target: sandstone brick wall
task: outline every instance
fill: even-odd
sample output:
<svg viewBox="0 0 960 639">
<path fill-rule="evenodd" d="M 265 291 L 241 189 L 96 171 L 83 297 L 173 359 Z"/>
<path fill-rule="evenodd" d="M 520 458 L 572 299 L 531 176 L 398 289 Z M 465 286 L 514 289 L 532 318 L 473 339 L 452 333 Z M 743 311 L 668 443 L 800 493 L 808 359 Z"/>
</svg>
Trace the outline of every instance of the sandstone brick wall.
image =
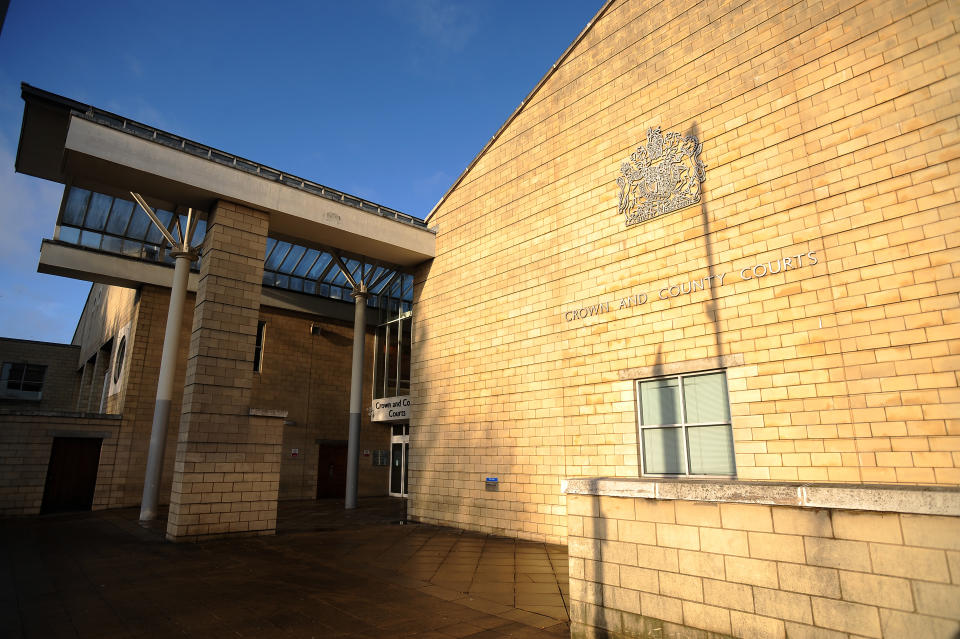
<svg viewBox="0 0 960 639">
<path fill-rule="evenodd" d="M 305 314 L 260 307 L 260 319 L 268 323 L 262 371 L 253 375 L 251 407 L 288 412 L 286 421 L 295 423 L 283 427 L 280 499 L 312 499 L 316 496 L 317 440 L 346 440 L 347 434 L 352 327 L 342 322 L 318 319 Z M 115 302 L 93 313 L 108 325 L 120 324 L 116 317 L 133 322 L 126 358 L 127 376 L 120 393 L 110 398 L 110 409 L 123 413 L 117 442 L 116 473 L 109 487 L 109 506 L 114 507 L 134 506 L 140 502 L 154 409 L 170 289 L 145 285 L 134 295 L 120 295 L 109 287 L 99 297 L 132 303 L 130 308 Z M 161 505 L 169 501 L 182 404 L 182 396 L 196 295 L 188 292 L 181 329 L 180 360 L 175 378 L 160 494 Z M 360 496 L 386 494 L 389 467 L 372 467 L 372 458 L 360 458 Z M 386 426 L 369 423 L 365 417 L 361 438 L 361 449 L 389 449 L 389 431 Z M 320 337 L 310 335 L 309 326 L 318 322 L 322 328 Z M 367 356 L 373 357 L 373 333 L 367 336 Z M 87 332 L 101 336 L 88 320 L 81 322 Z M 370 396 L 370 371 L 365 371 L 365 396 Z M 291 457 L 290 450 L 298 447 L 299 457 Z"/>
<path fill-rule="evenodd" d="M 908 637 L 952 638 L 960 629 L 960 517 L 854 510 L 805 508 L 739 503 L 715 503 L 568 494 L 571 616 L 573 637 L 707 637 L 709 632 L 740 637 Z"/>
<path fill-rule="evenodd" d="M 261 307 L 260 320 L 266 322 L 262 369 L 254 374 L 251 404 L 256 408 L 286 411 L 288 424 L 284 428 L 280 485 L 280 499 L 314 499 L 317 491 L 318 449 L 317 440 L 346 441 L 348 437 L 349 397 L 351 374 L 353 327 L 347 323 L 316 318 L 309 315 Z M 372 453 L 370 457 L 361 457 L 358 472 L 358 492 L 360 496 L 383 495 L 387 494 L 389 467 L 374 467 Z M 371 422 L 364 411 L 360 444 L 360 450 L 390 449 L 390 432 L 388 426 Z M 372 364 L 374 352 L 374 335 L 369 331 L 366 337 L 363 398 L 365 407 L 372 396 Z M 310 329 L 316 323 L 320 328 L 320 335 L 312 335 Z M 299 449 L 299 457 L 291 457 L 291 449 Z M 371 315 L 377 311 L 369 309 Z"/>
<path fill-rule="evenodd" d="M 42 410 L 47 411 L 70 410 L 74 408 L 79 387 L 79 376 L 77 372 L 80 349 L 71 345 L 6 338 L 0 338 L 0 365 L 6 362 L 45 365 L 46 369 L 40 401 L 32 401 L 4 398 L 0 397 L 0 410 Z"/>
<path fill-rule="evenodd" d="M 254 417 L 250 415 L 254 349 L 259 311 L 264 254 L 269 218 L 266 213 L 221 200 L 212 212 L 203 246 L 203 254 L 187 363 L 167 526 L 167 538 L 176 541 L 228 534 L 269 534 L 275 530 L 283 423 L 279 418 Z"/>
<path fill-rule="evenodd" d="M 414 313 L 413 385 L 417 410 L 412 426 L 411 513 L 417 519 L 561 542 L 566 532 L 560 479 L 569 476 L 636 476 L 639 472 L 634 369 L 740 354 L 743 363 L 727 371 L 739 479 L 960 484 L 958 341 L 960 314 L 958 170 L 960 166 L 957 7 L 954 2 L 651 2 L 613 1 L 428 219 L 437 232 L 437 258 L 418 272 Z M 617 210 L 619 168 L 653 128 L 699 136 L 706 169 L 702 203 L 629 228 Z M 658 290 L 716 276 L 707 289 L 660 300 Z M 567 322 L 564 312 L 609 301 L 611 312 Z M 780 261 L 779 274 L 741 278 L 741 269 Z M 648 302 L 621 310 L 618 301 L 644 292 Z M 500 475 L 500 493 L 484 491 L 483 476 Z M 811 252 L 812 258 L 784 270 L 782 259 Z"/>
<path fill-rule="evenodd" d="M 32 412 L 5 412 L 0 412 L 0 516 L 21 515 L 32 515 L 40 512 L 51 451 L 54 436 L 105 436 L 102 442 L 93 510 L 102 509 L 112 506 L 110 499 L 113 484 L 118 474 L 117 461 L 117 435 L 120 426 L 119 419 L 114 416 L 45 413 L 40 411 Z"/>
</svg>

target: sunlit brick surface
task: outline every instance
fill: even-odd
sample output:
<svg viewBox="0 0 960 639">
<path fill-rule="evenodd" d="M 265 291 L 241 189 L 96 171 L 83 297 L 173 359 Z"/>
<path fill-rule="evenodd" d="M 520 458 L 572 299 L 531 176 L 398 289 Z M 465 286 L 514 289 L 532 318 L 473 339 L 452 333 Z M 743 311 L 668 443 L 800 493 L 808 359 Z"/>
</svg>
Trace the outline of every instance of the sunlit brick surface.
<svg viewBox="0 0 960 639">
<path fill-rule="evenodd" d="M 699 637 L 698 630 L 742 637 L 838 637 L 850 635 L 872 637 L 953 637 L 960 627 L 960 517 L 761 505 L 637 499 L 604 496 L 568 495 L 571 636 L 580 638 L 644 636 Z"/>
<path fill-rule="evenodd" d="M 957 373 L 960 356 L 960 206 L 957 202 L 960 167 L 957 6 L 949 2 L 723 2 L 613 2 L 428 220 L 437 231 L 437 258 L 417 274 L 412 376 L 417 410 L 412 424 L 411 515 L 420 520 L 558 542 L 567 535 L 560 479 L 574 476 L 636 476 L 639 472 L 633 370 L 722 356 L 741 356 L 741 363 L 727 368 L 738 478 L 760 480 L 960 484 L 960 394 Z M 699 136 L 707 169 L 701 204 L 628 228 L 617 211 L 619 167 L 654 128 Z M 660 300 L 660 289 L 723 274 L 723 285 Z M 568 322 L 563 313 L 607 301 L 611 311 Z M 772 263 L 780 273 L 742 279 L 741 269 Z M 620 299 L 646 292 L 647 303 L 619 310 Z M 484 477 L 499 476 L 499 492 L 485 491 Z"/>
</svg>

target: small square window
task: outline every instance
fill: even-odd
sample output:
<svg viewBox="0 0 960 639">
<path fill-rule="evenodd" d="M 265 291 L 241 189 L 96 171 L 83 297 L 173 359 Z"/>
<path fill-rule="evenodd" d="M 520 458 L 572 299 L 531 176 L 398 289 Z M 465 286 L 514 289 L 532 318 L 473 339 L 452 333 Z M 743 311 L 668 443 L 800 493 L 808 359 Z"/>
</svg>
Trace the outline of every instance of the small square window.
<svg viewBox="0 0 960 639">
<path fill-rule="evenodd" d="M 701 475 L 736 476 L 730 409 L 724 370 L 701 373 L 685 374 L 637 381 L 637 389 L 642 469 L 644 475 Z"/>
</svg>

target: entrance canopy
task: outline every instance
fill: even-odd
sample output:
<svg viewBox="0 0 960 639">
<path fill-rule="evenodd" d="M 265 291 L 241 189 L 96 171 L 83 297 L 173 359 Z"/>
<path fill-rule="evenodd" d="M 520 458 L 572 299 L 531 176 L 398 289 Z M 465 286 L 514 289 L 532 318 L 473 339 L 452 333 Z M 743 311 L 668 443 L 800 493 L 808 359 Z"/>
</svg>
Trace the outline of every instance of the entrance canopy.
<svg viewBox="0 0 960 639">
<path fill-rule="evenodd" d="M 301 294 L 336 300 L 349 299 L 350 285 L 336 262 L 373 284 L 370 306 L 378 305 L 376 297 L 385 291 L 407 304 L 412 298 L 412 277 L 403 273 L 434 256 L 434 236 L 423 221 L 406 214 L 87 105 L 25 84 L 21 85 L 25 108 L 16 164 L 17 171 L 66 185 L 54 239 L 43 241 L 39 271 L 113 284 L 134 285 L 143 282 L 168 285 L 170 263 L 165 240 L 129 193 L 142 193 L 171 232 L 185 223 L 188 207 L 200 212 L 195 238 L 202 239 L 208 211 L 220 200 L 236 202 L 271 214 L 264 278 L 264 297 L 276 297 L 281 308 Z"/>
</svg>

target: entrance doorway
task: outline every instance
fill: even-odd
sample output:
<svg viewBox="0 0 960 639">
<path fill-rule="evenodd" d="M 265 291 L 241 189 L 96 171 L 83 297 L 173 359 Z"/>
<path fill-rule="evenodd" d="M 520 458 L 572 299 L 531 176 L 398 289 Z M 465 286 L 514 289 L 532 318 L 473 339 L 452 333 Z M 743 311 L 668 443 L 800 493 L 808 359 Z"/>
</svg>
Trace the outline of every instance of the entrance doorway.
<svg viewBox="0 0 960 639">
<path fill-rule="evenodd" d="M 317 478 L 317 499 L 328 498 L 343 498 L 346 488 L 347 442 L 328 442 L 318 444 L 319 452 Z"/>
<path fill-rule="evenodd" d="M 391 453 L 389 494 L 393 496 L 406 497 L 408 493 L 407 483 L 408 475 L 409 440 L 409 424 L 393 424 L 391 434 Z"/>
<path fill-rule="evenodd" d="M 41 509 L 42 514 L 73 511 L 87 511 L 91 510 L 94 497 L 101 450 L 102 439 L 91 437 L 55 437 L 53 441 Z"/>
</svg>

